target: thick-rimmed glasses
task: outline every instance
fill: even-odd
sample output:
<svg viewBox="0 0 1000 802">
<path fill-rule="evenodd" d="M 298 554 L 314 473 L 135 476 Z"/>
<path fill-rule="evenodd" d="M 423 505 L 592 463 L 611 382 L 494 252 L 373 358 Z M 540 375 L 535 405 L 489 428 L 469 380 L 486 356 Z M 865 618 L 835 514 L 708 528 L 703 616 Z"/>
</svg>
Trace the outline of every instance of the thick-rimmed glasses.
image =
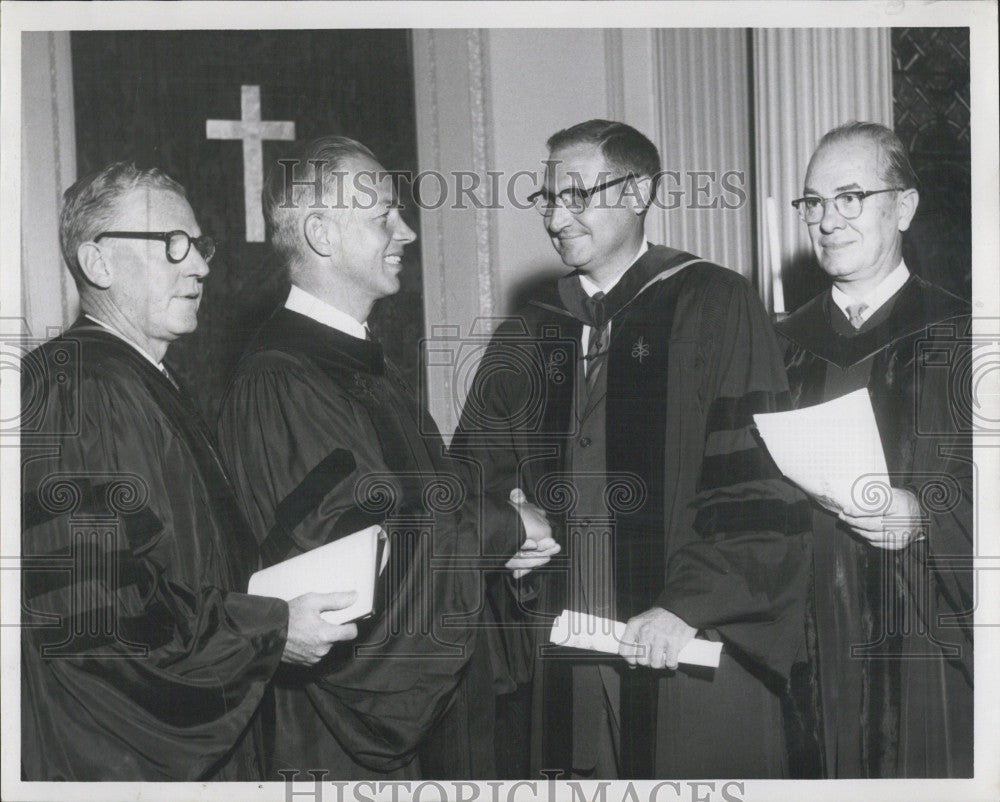
<svg viewBox="0 0 1000 802">
<path fill-rule="evenodd" d="M 842 192 L 830 198 L 823 198 L 815 196 L 806 196 L 790 202 L 797 210 L 801 219 L 808 224 L 814 224 L 822 221 L 827 202 L 833 202 L 838 213 L 845 219 L 854 219 L 860 216 L 863 210 L 863 203 L 866 198 L 880 193 L 902 191 L 902 188 L 887 188 L 883 189 L 866 191 L 856 190 Z"/>
<path fill-rule="evenodd" d="M 592 196 L 601 191 L 636 177 L 632 173 L 589 188 L 570 187 L 557 193 L 553 193 L 543 188 L 528 196 L 527 200 L 533 204 L 535 209 L 545 217 L 552 214 L 557 202 L 572 214 L 579 214 L 585 211 Z"/>
<path fill-rule="evenodd" d="M 207 264 L 215 254 L 216 246 L 214 239 L 210 236 L 204 235 L 194 238 L 181 229 L 167 232 L 106 231 L 95 236 L 94 241 L 98 241 L 103 238 L 113 238 L 151 240 L 157 240 L 165 242 L 167 260 L 174 264 L 180 263 L 187 257 L 192 244 Z"/>
</svg>

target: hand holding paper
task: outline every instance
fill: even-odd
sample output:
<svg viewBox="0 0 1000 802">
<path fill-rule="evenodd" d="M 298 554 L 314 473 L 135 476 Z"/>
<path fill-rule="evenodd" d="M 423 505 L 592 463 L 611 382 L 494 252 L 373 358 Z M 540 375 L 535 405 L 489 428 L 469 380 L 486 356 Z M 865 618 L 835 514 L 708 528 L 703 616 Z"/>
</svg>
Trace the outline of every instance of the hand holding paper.
<svg viewBox="0 0 1000 802">
<path fill-rule="evenodd" d="M 574 611 L 564 610 L 555 620 L 550 635 L 550 642 L 557 645 L 590 650 L 610 654 L 619 654 L 625 638 L 627 624 Z M 677 655 L 677 663 L 718 668 L 723 643 L 694 638 L 688 641 Z"/>
<path fill-rule="evenodd" d="M 289 620 L 282 662 L 306 666 L 315 664 L 328 653 L 333 643 L 358 637 L 355 623 L 330 624 L 322 616 L 322 612 L 339 610 L 350 607 L 357 600 L 357 593 L 351 592 L 322 594 L 316 593 L 307 593 L 289 601 Z"/>
<path fill-rule="evenodd" d="M 757 428 L 777 466 L 785 476 L 803 489 L 825 508 L 837 513 L 859 508 L 866 514 L 882 513 L 883 509 L 871 508 L 889 502 L 887 469 L 881 441 L 867 389 L 861 389 L 828 402 L 788 412 L 753 415 Z"/>
<path fill-rule="evenodd" d="M 306 593 L 323 594 L 355 592 L 355 602 L 346 607 L 327 606 L 321 614 L 329 624 L 342 624 L 370 615 L 374 608 L 376 579 L 386 565 L 388 558 L 387 538 L 380 526 L 375 525 L 346 536 L 257 572 L 250 579 L 247 593 L 291 600 Z"/>
<path fill-rule="evenodd" d="M 856 533 L 874 546 L 886 550 L 900 550 L 918 540 L 926 539 L 927 528 L 926 521 L 917 499 L 909 490 L 898 488 L 891 488 L 891 498 L 888 509 L 884 513 L 866 514 L 852 508 L 840 513 L 838 517 Z"/>
<path fill-rule="evenodd" d="M 618 651 L 631 666 L 642 665 L 655 669 L 666 668 L 673 670 L 678 668 L 679 656 L 685 646 L 694 639 L 697 630 L 669 611 L 662 608 L 653 608 L 629 620 Z"/>
</svg>

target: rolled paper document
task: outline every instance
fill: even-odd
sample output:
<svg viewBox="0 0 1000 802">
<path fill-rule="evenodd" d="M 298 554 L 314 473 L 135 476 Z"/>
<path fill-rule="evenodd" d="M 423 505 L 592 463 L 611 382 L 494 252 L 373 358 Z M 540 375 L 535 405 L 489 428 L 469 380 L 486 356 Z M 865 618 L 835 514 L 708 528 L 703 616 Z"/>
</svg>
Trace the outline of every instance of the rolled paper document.
<svg viewBox="0 0 1000 802">
<path fill-rule="evenodd" d="M 550 642 L 556 645 L 583 649 L 610 654 L 618 654 L 626 628 L 624 623 L 565 609 L 555 620 L 550 635 Z M 680 663 L 715 668 L 719 667 L 722 643 L 696 638 L 686 644 L 679 654 L 678 659 Z"/>
</svg>

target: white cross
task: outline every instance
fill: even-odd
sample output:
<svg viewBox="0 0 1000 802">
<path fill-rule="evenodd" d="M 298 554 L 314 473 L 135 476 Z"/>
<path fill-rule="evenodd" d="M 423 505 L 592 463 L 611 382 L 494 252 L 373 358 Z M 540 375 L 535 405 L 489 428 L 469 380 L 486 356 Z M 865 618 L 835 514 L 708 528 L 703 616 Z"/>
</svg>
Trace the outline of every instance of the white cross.
<svg viewBox="0 0 1000 802">
<path fill-rule="evenodd" d="M 265 242 L 265 232 L 261 198 L 263 183 L 263 163 L 262 140 L 295 140 L 295 123 L 288 121 L 261 121 L 260 87 L 256 85 L 242 85 L 241 90 L 241 120 L 206 120 L 206 135 L 208 139 L 243 140 L 246 234 L 248 242 Z"/>
</svg>

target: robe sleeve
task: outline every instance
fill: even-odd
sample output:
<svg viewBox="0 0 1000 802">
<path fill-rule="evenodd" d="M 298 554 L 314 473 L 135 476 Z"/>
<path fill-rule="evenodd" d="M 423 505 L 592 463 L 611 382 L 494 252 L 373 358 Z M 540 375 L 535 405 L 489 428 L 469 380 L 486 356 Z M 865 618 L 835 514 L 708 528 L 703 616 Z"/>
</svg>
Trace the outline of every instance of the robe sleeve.
<svg viewBox="0 0 1000 802">
<path fill-rule="evenodd" d="M 509 341 L 517 329 L 513 324 L 504 322 L 496 331 L 478 366 L 466 399 L 459 422 L 450 445 L 451 455 L 462 458 L 469 466 L 474 511 L 479 513 L 484 554 L 508 557 L 518 550 L 525 536 L 518 515 L 508 503 L 509 493 L 520 483 L 525 484 L 522 464 L 532 452 L 527 443 L 534 433 L 531 427 L 537 416 L 523 414 L 524 399 L 533 396 L 529 375 L 524 369 L 525 360 L 530 360 L 531 354 L 520 354 L 521 359 L 512 360 L 512 350 L 522 347 Z M 530 487 L 522 487 L 532 502 Z"/>
<path fill-rule="evenodd" d="M 26 756 L 39 762 L 37 779 L 192 780 L 206 778 L 242 737 L 279 662 L 284 646 L 288 615 L 287 603 L 236 592 L 228 581 L 233 572 L 212 506 L 212 492 L 224 492 L 200 475 L 183 442 L 150 398 L 137 388 L 127 372 L 102 371 L 66 382 L 49 381 L 44 400 L 26 369 L 22 400 L 25 410 L 41 400 L 41 411 L 22 438 L 24 642 L 24 724 Z"/>
<path fill-rule="evenodd" d="M 931 594 L 918 585 L 910 591 L 922 608 L 925 597 L 930 603 L 929 609 L 921 611 L 933 635 L 939 642 L 960 648 L 958 660 L 971 683 L 974 662 L 972 617 L 975 605 L 975 598 L 972 566 L 975 477 L 971 435 L 968 426 L 972 393 L 969 367 L 972 363 L 971 346 L 961 339 L 969 330 L 969 318 L 959 318 L 957 343 L 944 340 L 933 351 L 937 361 L 948 363 L 943 367 L 930 356 L 916 368 L 920 373 L 918 384 L 920 393 L 914 427 L 918 433 L 912 440 L 913 473 L 903 477 L 902 485 L 917 496 L 927 520 L 927 542 L 918 542 L 902 552 L 898 557 L 921 562 L 910 574 L 918 583 L 925 576 L 933 576 L 934 588 Z"/>
<path fill-rule="evenodd" d="M 805 591 L 808 567 L 805 534 L 809 525 L 809 505 L 802 494 L 782 478 L 754 432 L 752 414 L 788 409 L 787 382 L 772 327 L 761 305 L 745 281 L 730 280 L 703 294 L 697 337 L 702 367 L 699 400 L 706 412 L 704 451 L 694 504 L 697 511 L 690 537 L 669 556 L 660 604 L 696 628 L 717 630 L 726 642 L 756 662 L 785 677 L 802 647 Z"/>
<path fill-rule="evenodd" d="M 318 666 L 295 673 L 325 725 L 354 760 L 380 772 L 395 769 L 409 762 L 422 739 L 446 710 L 473 648 L 474 628 L 455 621 L 469 618 L 479 605 L 481 594 L 475 572 L 449 570 L 446 563 L 462 550 L 470 532 L 450 523 L 420 534 L 419 527 L 392 540 L 390 563 L 385 572 L 388 591 L 384 610 L 360 627 L 359 640 L 338 645 Z M 292 554 L 308 550 L 374 520 L 390 517 L 391 503 L 379 511 L 378 498 L 406 500 L 411 494 L 405 478 L 391 471 L 364 402 L 286 354 L 264 354 L 238 375 L 223 404 L 219 425 L 220 443 L 241 498 L 260 537 L 273 529 L 276 511 L 311 483 L 312 504 L 289 520 Z M 339 452 L 338 469 L 323 473 L 322 466 Z"/>
</svg>

